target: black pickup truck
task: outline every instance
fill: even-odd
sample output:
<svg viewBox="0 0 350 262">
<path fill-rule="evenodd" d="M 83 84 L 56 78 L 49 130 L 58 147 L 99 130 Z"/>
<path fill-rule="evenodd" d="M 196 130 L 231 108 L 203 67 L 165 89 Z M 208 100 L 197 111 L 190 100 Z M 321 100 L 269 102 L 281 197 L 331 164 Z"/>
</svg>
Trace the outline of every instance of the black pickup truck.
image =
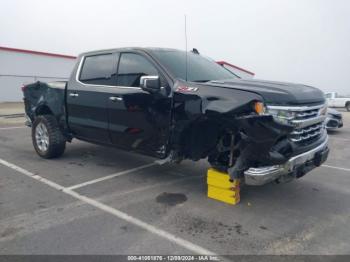
<svg viewBox="0 0 350 262">
<path fill-rule="evenodd" d="M 327 109 L 323 94 L 320 90 L 306 85 L 258 80 L 242 80 L 212 60 L 200 55 L 197 50 L 189 52 L 171 49 L 151 48 L 123 48 L 90 52 L 81 54 L 68 82 L 59 82 L 47 83 L 37 82 L 23 87 L 27 124 L 32 127 L 32 139 L 35 150 L 42 158 L 52 158 L 61 156 L 65 149 L 66 141 L 71 142 L 73 138 L 100 144 L 111 145 L 125 150 L 138 152 L 158 158 L 160 163 L 179 162 L 184 159 L 198 160 L 206 158 L 214 168 L 228 172 L 232 178 L 244 179 L 247 185 L 261 185 L 272 181 L 283 182 L 300 177 L 326 160 L 328 155 L 328 138 L 324 124 Z"/>
</svg>

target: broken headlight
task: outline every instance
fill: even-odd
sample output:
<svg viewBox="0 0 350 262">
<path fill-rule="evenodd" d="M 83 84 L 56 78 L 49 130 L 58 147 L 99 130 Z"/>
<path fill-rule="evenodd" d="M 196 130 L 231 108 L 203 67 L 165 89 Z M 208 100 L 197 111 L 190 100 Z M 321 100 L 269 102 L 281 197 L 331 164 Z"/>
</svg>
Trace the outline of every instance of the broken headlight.
<svg viewBox="0 0 350 262">
<path fill-rule="evenodd" d="M 267 106 L 266 113 L 267 114 L 272 115 L 275 121 L 276 121 L 283 124 L 288 124 L 290 120 L 294 119 L 295 117 L 296 112 L 295 112 L 288 110 L 277 109 L 272 107 Z"/>
</svg>

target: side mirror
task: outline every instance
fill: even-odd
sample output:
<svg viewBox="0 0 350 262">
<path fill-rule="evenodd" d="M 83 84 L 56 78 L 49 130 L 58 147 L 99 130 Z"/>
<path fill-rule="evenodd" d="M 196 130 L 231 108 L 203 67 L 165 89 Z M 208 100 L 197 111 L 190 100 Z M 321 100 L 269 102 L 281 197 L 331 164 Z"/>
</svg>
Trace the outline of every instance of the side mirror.
<svg viewBox="0 0 350 262">
<path fill-rule="evenodd" d="M 160 81 L 159 76 L 141 76 L 140 81 L 140 86 L 142 90 L 147 91 L 151 93 L 155 93 L 160 91 Z"/>
</svg>

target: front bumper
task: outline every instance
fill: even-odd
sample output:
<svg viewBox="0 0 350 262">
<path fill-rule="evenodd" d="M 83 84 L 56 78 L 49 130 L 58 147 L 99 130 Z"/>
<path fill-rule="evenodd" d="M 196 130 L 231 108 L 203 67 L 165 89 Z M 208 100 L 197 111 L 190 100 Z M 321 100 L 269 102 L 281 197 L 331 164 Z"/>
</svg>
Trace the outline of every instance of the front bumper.
<svg viewBox="0 0 350 262">
<path fill-rule="evenodd" d="M 343 124 L 342 118 L 337 118 L 330 116 L 328 116 L 325 122 L 326 124 L 326 129 L 331 130 L 338 129 L 336 128 L 340 128 L 344 125 Z"/>
<path fill-rule="evenodd" d="M 295 156 L 291 158 L 285 163 L 281 165 L 268 166 L 264 167 L 256 168 L 250 168 L 244 172 L 245 183 L 248 185 L 262 185 L 276 180 L 283 181 L 288 181 L 294 178 L 300 177 L 314 168 L 321 165 L 327 159 L 329 151 L 328 144 L 328 135 L 324 142 L 318 146 L 308 151 Z"/>
</svg>

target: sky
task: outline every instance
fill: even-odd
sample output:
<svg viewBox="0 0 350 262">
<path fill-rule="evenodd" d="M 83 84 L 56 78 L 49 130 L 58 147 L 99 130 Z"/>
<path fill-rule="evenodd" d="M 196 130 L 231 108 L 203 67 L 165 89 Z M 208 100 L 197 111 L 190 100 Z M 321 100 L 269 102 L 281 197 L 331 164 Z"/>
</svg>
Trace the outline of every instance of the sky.
<svg viewBox="0 0 350 262">
<path fill-rule="evenodd" d="M 154 47 L 167 47 L 185 49 L 184 14 L 187 16 L 188 49 L 196 48 L 203 54 L 217 60 L 224 60 L 254 72 L 255 78 L 300 83 L 314 86 L 326 91 L 334 91 L 344 94 L 350 94 L 350 0 L 186 0 L 76 0 L 0 0 L 0 46 L 10 47 L 74 55 L 91 50 L 131 46 Z"/>
</svg>

